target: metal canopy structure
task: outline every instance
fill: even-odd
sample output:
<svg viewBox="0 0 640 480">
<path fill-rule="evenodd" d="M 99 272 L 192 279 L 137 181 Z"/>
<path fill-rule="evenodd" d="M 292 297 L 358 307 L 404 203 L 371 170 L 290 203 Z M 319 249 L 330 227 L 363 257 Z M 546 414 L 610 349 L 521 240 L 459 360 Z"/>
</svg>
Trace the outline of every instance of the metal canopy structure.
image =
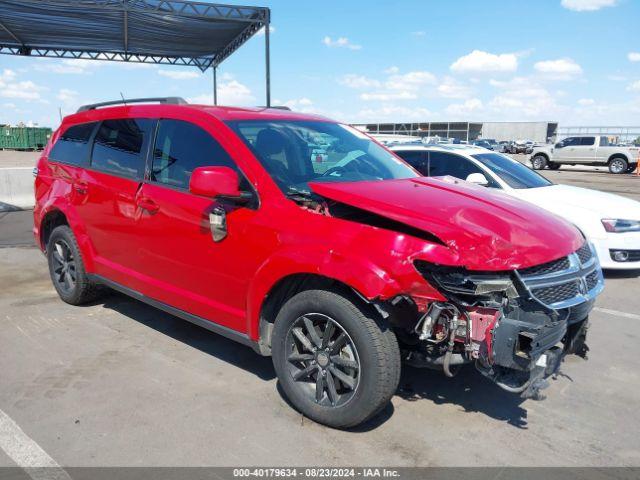
<svg viewBox="0 0 640 480">
<path fill-rule="evenodd" d="M 214 103 L 217 103 L 216 68 L 263 27 L 265 32 L 266 101 L 270 106 L 270 55 L 269 38 L 270 10 L 264 7 L 224 5 L 180 0 L 3 0 L 0 5 L 0 54 L 24 56 L 65 58 L 195 66 L 203 72 L 212 67 L 214 78 Z"/>
</svg>

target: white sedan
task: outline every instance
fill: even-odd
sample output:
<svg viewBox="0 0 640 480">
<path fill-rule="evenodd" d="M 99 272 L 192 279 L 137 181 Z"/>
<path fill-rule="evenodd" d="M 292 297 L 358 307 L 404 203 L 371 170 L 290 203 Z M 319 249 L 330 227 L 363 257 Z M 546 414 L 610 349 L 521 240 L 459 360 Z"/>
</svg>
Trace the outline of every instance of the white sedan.
<svg viewBox="0 0 640 480">
<path fill-rule="evenodd" d="M 508 156 L 478 147 L 463 145 L 408 145 L 396 144 L 389 148 L 404 159 L 425 176 L 443 176 L 448 175 L 491 188 L 499 189 L 509 195 L 525 200 L 562 217 L 577 226 L 594 245 L 602 267 L 606 269 L 640 269 L 640 202 L 616 195 L 579 187 L 554 184 L 536 172 Z"/>
</svg>

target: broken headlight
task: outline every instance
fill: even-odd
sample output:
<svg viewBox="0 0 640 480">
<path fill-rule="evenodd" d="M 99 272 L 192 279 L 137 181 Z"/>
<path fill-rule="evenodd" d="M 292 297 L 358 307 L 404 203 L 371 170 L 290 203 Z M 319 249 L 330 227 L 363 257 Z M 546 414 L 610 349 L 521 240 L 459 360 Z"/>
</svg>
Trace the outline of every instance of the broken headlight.
<svg viewBox="0 0 640 480">
<path fill-rule="evenodd" d="M 462 268 L 438 266 L 422 260 L 415 260 L 414 265 L 418 272 L 444 295 L 448 297 L 452 295 L 456 297 L 481 297 L 490 298 L 501 297 L 505 295 L 509 298 L 515 298 L 519 295 L 509 272 L 480 272 L 470 271 Z"/>
</svg>

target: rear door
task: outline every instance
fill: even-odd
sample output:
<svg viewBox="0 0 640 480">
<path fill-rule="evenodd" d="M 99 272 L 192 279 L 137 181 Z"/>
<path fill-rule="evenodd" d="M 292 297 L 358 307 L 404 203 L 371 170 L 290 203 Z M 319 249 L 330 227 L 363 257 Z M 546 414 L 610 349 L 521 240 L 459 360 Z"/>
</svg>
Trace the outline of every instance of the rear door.
<svg viewBox="0 0 640 480">
<path fill-rule="evenodd" d="M 141 267 L 138 256 L 140 243 L 136 230 L 136 216 L 140 213 L 136 201 L 136 195 L 143 178 L 145 161 L 153 130 L 154 121 L 149 119 L 125 119 L 103 120 L 95 133 L 89 166 L 82 171 L 78 181 L 79 187 L 76 191 L 78 198 L 76 209 L 87 231 L 93 249 L 96 272 L 112 280 L 131 288 L 139 287 L 139 271 Z"/>
<path fill-rule="evenodd" d="M 182 120 L 160 119 L 146 180 L 139 192 L 137 202 L 151 207 L 139 217 L 136 230 L 142 236 L 140 257 L 144 270 L 145 281 L 140 290 L 148 296 L 174 307 L 233 329 L 242 331 L 246 330 L 246 294 L 249 282 L 259 266 L 252 264 L 261 234 L 252 223 L 256 213 L 257 203 L 241 207 L 231 204 L 221 204 L 213 199 L 190 194 L 189 181 L 194 168 L 202 166 L 226 166 L 237 170 L 241 180 L 241 190 L 252 191 L 252 187 L 239 170 L 231 156 L 210 133 L 201 126 Z M 216 243 L 212 237 L 209 214 L 217 205 L 226 209 L 227 237 Z"/>
</svg>

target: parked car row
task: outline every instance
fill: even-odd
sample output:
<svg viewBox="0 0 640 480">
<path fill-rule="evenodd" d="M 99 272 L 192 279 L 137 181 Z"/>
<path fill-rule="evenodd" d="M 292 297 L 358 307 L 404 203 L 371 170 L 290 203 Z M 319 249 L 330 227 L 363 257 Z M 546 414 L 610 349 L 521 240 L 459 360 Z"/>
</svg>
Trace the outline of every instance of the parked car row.
<svg viewBox="0 0 640 480">
<path fill-rule="evenodd" d="M 473 141 L 471 145 L 479 146 L 494 151 L 502 153 L 521 154 L 529 154 L 533 151 L 534 142 L 529 140 L 503 141 L 498 142 L 493 139 L 479 139 Z"/>
</svg>

